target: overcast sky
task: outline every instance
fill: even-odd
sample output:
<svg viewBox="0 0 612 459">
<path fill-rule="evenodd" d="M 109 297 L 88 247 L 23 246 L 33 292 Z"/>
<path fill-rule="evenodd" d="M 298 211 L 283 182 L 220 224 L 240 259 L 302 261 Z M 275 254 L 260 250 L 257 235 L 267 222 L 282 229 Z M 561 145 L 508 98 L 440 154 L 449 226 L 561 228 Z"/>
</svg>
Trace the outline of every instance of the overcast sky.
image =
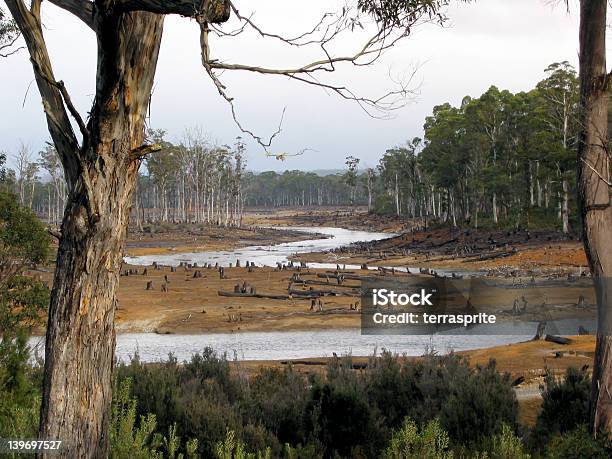
<svg viewBox="0 0 612 459">
<path fill-rule="evenodd" d="M 369 118 L 357 105 L 315 88 L 288 81 L 285 77 L 261 76 L 244 73 L 223 74 L 222 78 L 235 100 L 239 117 L 245 126 L 264 137 L 275 131 L 284 106 L 286 110 L 282 133 L 271 148 L 273 152 L 296 152 L 306 148 L 314 150 L 282 162 L 267 157 L 255 143 L 248 142 L 248 165 L 253 170 L 312 169 L 342 168 L 347 154 L 362 158 L 362 166 L 374 166 L 384 151 L 422 133 L 423 122 L 434 106 L 446 102 L 458 104 L 465 95 L 478 96 L 492 85 L 515 92 L 531 89 L 544 75 L 543 71 L 550 63 L 565 60 L 577 66 L 578 18 L 561 8 L 552 8 L 543 0 L 482 0 L 475 4 L 456 6 L 447 10 L 450 20 L 446 26 L 424 25 L 370 69 L 347 68 L 328 80 L 345 83 L 366 95 L 377 96 L 392 86 L 387 74 L 399 75 L 419 66 L 413 85 L 418 91 L 413 100 L 389 121 Z M 240 133 L 232 120 L 229 107 L 219 96 L 200 65 L 198 25 L 184 18 L 167 17 L 151 107 L 150 127 L 167 129 L 169 140 L 180 141 L 186 127 L 200 126 L 218 144 L 231 144 Z M 0 60 L 0 149 L 12 155 L 22 141 L 34 151 L 40 150 L 48 137 L 38 92 L 32 82 L 33 76 L 26 52 Z M 64 80 L 76 105 L 85 114 L 91 103 L 95 78 L 96 44 L 93 34 L 69 14 L 44 1 L 43 14 L 47 40 L 57 78 Z M 336 1 L 314 0 L 307 2 L 272 0 L 236 0 L 241 12 L 255 11 L 254 19 L 268 30 L 292 35 L 308 29 Z M 231 62 L 281 67 L 309 62 L 317 54 L 284 47 L 251 34 L 239 39 L 211 39 L 212 56 Z M 357 49 L 364 37 L 350 34 L 339 45 L 342 53 Z"/>
</svg>

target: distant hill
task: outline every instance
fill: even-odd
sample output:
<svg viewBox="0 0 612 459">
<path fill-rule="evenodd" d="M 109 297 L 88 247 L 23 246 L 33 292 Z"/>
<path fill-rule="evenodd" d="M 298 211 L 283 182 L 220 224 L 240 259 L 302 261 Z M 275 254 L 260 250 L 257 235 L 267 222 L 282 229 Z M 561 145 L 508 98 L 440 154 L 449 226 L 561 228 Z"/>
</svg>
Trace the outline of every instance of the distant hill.
<svg viewBox="0 0 612 459">
<path fill-rule="evenodd" d="M 317 169 L 313 170 L 304 170 L 303 172 L 313 173 L 319 176 L 325 176 L 332 175 L 343 174 L 347 171 L 343 169 Z M 258 170 L 259 171 L 251 171 L 255 174 L 260 174 L 266 171 L 262 171 Z M 363 171 L 363 169 L 359 169 L 358 173 L 361 174 Z M 283 171 L 276 171 L 279 175 L 283 173 Z"/>
<path fill-rule="evenodd" d="M 329 175 L 342 174 L 346 171 L 342 169 L 315 169 L 317 170 L 308 171 L 314 173 L 320 176 L 325 176 Z"/>
</svg>

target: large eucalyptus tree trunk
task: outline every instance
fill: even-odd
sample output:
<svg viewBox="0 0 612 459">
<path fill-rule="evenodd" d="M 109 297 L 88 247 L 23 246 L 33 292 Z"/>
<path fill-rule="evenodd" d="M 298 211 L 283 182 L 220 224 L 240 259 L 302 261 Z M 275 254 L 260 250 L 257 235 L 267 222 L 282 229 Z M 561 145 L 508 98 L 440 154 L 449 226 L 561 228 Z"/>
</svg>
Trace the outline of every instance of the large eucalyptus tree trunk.
<svg viewBox="0 0 612 459">
<path fill-rule="evenodd" d="M 605 46 L 607 0 L 581 0 L 580 46 L 580 78 L 581 88 L 580 133 L 578 159 L 578 194 L 583 224 L 585 248 L 596 287 L 598 308 L 598 329 L 592 388 L 592 426 L 595 433 L 601 430 L 612 433 L 612 316 L 611 309 L 612 292 L 610 279 L 612 275 L 612 209 L 610 205 L 610 168 L 607 150 L 608 138 L 608 83 Z"/>
<path fill-rule="evenodd" d="M 150 96 L 162 32 L 163 16 L 144 12 L 131 12 L 100 17 L 99 49 L 96 100 L 87 126 L 89 135 L 77 156 L 82 158 L 71 178 L 72 184 L 63 220 L 47 330 L 44 386 L 40 438 L 64 439 L 67 457 L 108 457 L 108 431 L 115 343 L 114 317 L 115 313 L 115 298 L 132 195 L 141 159 L 135 153 L 143 143 L 144 121 Z"/>
<path fill-rule="evenodd" d="M 26 42 L 50 133 L 64 169 L 68 192 L 59 247 L 47 328 L 45 369 L 39 438 L 46 440 L 63 440 L 63 447 L 58 456 L 69 458 L 105 458 L 109 456 L 109 423 L 115 340 L 114 318 L 116 302 L 115 298 L 132 195 L 142 157 L 156 147 L 143 144 L 145 117 L 149 104 L 162 33 L 164 14 L 175 14 L 197 18 L 201 24 L 227 21 L 230 9 L 228 0 L 52 0 L 54 4 L 75 15 L 96 34 L 98 45 L 96 95 L 87 123 L 80 117 L 63 83 L 55 78 L 44 38 L 40 11 L 41 1 L 33 0 L 29 9 L 23 0 L 5 0 Z M 82 138 L 80 142 L 73 130 L 70 116 L 79 128 Z"/>
</svg>

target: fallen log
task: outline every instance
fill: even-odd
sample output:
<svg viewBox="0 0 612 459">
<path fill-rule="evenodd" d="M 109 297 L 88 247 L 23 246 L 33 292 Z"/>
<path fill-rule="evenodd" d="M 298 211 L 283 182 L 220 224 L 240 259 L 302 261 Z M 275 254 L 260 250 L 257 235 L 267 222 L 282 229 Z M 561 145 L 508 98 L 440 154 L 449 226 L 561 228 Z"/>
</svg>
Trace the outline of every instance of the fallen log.
<svg viewBox="0 0 612 459">
<path fill-rule="evenodd" d="M 572 343 L 571 339 L 559 336 L 551 335 L 546 335 L 544 339 L 546 341 L 556 343 L 556 344 L 567 345 Z"/>
<path fill-rule="evenodd" d="M 316 298 L 326 296 L 350 296 L 361 297 L 361 291 L 347 292 L 341 292 L 334 290 L 299 290 L 289 289 L 289 295 L 307 298 Z"/>
<path fill-rule="evenodd" d="M 292 281 L 293 284 L 302 285 L 313 285 L 328 286 L 332 286 L 335 288 L 350 288 L 355 289 L 360 288 L 360 285 L 347 285 L 343 284 L 337 285 L 339 284 L 330 283 L 322 281 L 312 280 L 298 280 L 296 281 Z"/>
<path fill-rule="evenodd" d="M 277 294 L 248 293 L 223 291 L 218 291 L 218 296 L 231 297 L 258 298 L 263 299 L 269 299 L 286 300 L 290 299 L 289 295 Z"/>
<path fill-rule="evenodd" d="M 369 276 L 365 275 L 347 274 L 338 274 L 340 275 L 332 274 L 322 274 L 321 273 L 317 274 L 317 278 L 330 279 L 338 279 L 338 277 L 342 276 L 344 280 L 354 280 L 365 281 L 380 280 L 381 276 Z"/>
<path fill-rule="evenodd" d="M 517 253 L 517 249 L 513 249 L 513 250 L 502 252 L 493 253 L 487 254 L 483 254 L 479 256 L 474 260 L 463 260 L 465 261 L 463 262 L 492 260 L 511 256 Z"/>
</svg>

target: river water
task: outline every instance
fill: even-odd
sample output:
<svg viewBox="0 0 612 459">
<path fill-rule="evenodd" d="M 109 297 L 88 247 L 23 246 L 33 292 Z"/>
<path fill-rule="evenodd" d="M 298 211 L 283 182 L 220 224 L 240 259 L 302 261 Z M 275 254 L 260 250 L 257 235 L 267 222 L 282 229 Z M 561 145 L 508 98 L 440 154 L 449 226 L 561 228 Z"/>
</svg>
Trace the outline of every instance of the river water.
<svg viewBox="0 0 612 459">
<path fill-rule="evenodd" d="M 189 359 L 195 353 L 203 351 L 205 347 L 210 347 L 221 354 L 226 353 L 229 359 L 248 360 L 271 360 L 294 359 L 313 357 L 330 357 L 334 354 L 362 356 L 371 355 L 384 349 L 401 354 L 412 355 L 422 355 L 425 351 L 433 349 L 441 353 L 502 345 L 527 340 L 534 335 L 480 336 L 476 335 L 462 336 L 439 335 L 433 336 L 408 336 L 404 335 L 388 336 L 362 336 L 358 329 L 341 330 L 264 332 L 216 333 L 196 335 L 161 335 L 152 333 L 132 334 L 121 334 L 117 336 L 116 356 L 120 361 L 127 362 L 137 352 L 141 361 L 154 362 L 166 360 L 170 352 L 181 362 Z M 31 338 L 30 344 L 39 355 L 43 354 L 44 337 Z"/>
<path fill-rule="evenodd" d="M 442 353 L 503 345 L 526 340 L 534 336 L 536 324 L 523 324 L 521 330 L 513 330 L 509 335 L 441 335 L 427 336 L 406 335 L 362 336 L 359 329 L 308 331 L 286 331 L 223 333 L 214 333 L 195 335 L 164 335 L 149 333 L 118 335 L 116 353 L 119 360 L 126 361 L 137 352 L 142 362 L 155 362 L 166 359 L 171 352 L 180 361 L 188 360 L 191 356 L 207 347 L 211 347 L 220 354 L 227 353 L 228 357 L 243 360 L 276 360 L 351 354 L 356 356 L 371 355 L 375 352 L 384 349 L 401 354 L 420 355 L 430 348 Z M 380 240 L 393 236 L 388 233 L 369 232 L 327 227 L 289 227 L 308 233 L 325 234 L 326 238 L 316 237 L 312 239 L 266 246 L 252 246 L 234 250 L 125 257 L 126 262 L 135 265 L 150 265 L 154 262 L 165 265 L 176 266 L 182 262 L 203 264 L 212 263 L 227 266 L 239 259 L 243 265 L 247 260 L 259 266 L 274 266 L 278 263 L 286 263 L 291 256 L 296 254 L 331 250 L 355 242 Z M 44 339 L 40 337 L 31 338 L 31 345 L 40 356 L 43 352 Z M 335 263 L 308 263 L 311 267 L 336 268 Z M 346 265 L 347 269 L 359 268 L 353 265 Z M 405 268 L 412 272 L 418 269 Z M 344 264 L 338 258 L 338 264 Z"/>
<path fill-rule="evenodd" d="M 231 263 L 235 264 L 238 258 L 243 266 L 246 261 L 253 262 L 258 266 L 274 266 L 278 263 L 287 263 L 289 257 L 298 253 L 308 253 L 332 250 L 351 243 L 381 240 L 394 236 L 389 233 L 371 232 L 329 227 L 285 227 L 285 229 L 326 236 L 306 240 L 270 245 L 257 245 L 234 250 L 184 253 L 130 257 L 124 257 L 127 264 L 150 266 L 154 262 L 169 266 L 177 266 L 182 262 L 195 263 L 199 265 L 219 263 L 220 266 L 227 266 Z M 336 267 L 336 264 L 315 263 L 308 266 L 319 267 Z"/>
</svg>

